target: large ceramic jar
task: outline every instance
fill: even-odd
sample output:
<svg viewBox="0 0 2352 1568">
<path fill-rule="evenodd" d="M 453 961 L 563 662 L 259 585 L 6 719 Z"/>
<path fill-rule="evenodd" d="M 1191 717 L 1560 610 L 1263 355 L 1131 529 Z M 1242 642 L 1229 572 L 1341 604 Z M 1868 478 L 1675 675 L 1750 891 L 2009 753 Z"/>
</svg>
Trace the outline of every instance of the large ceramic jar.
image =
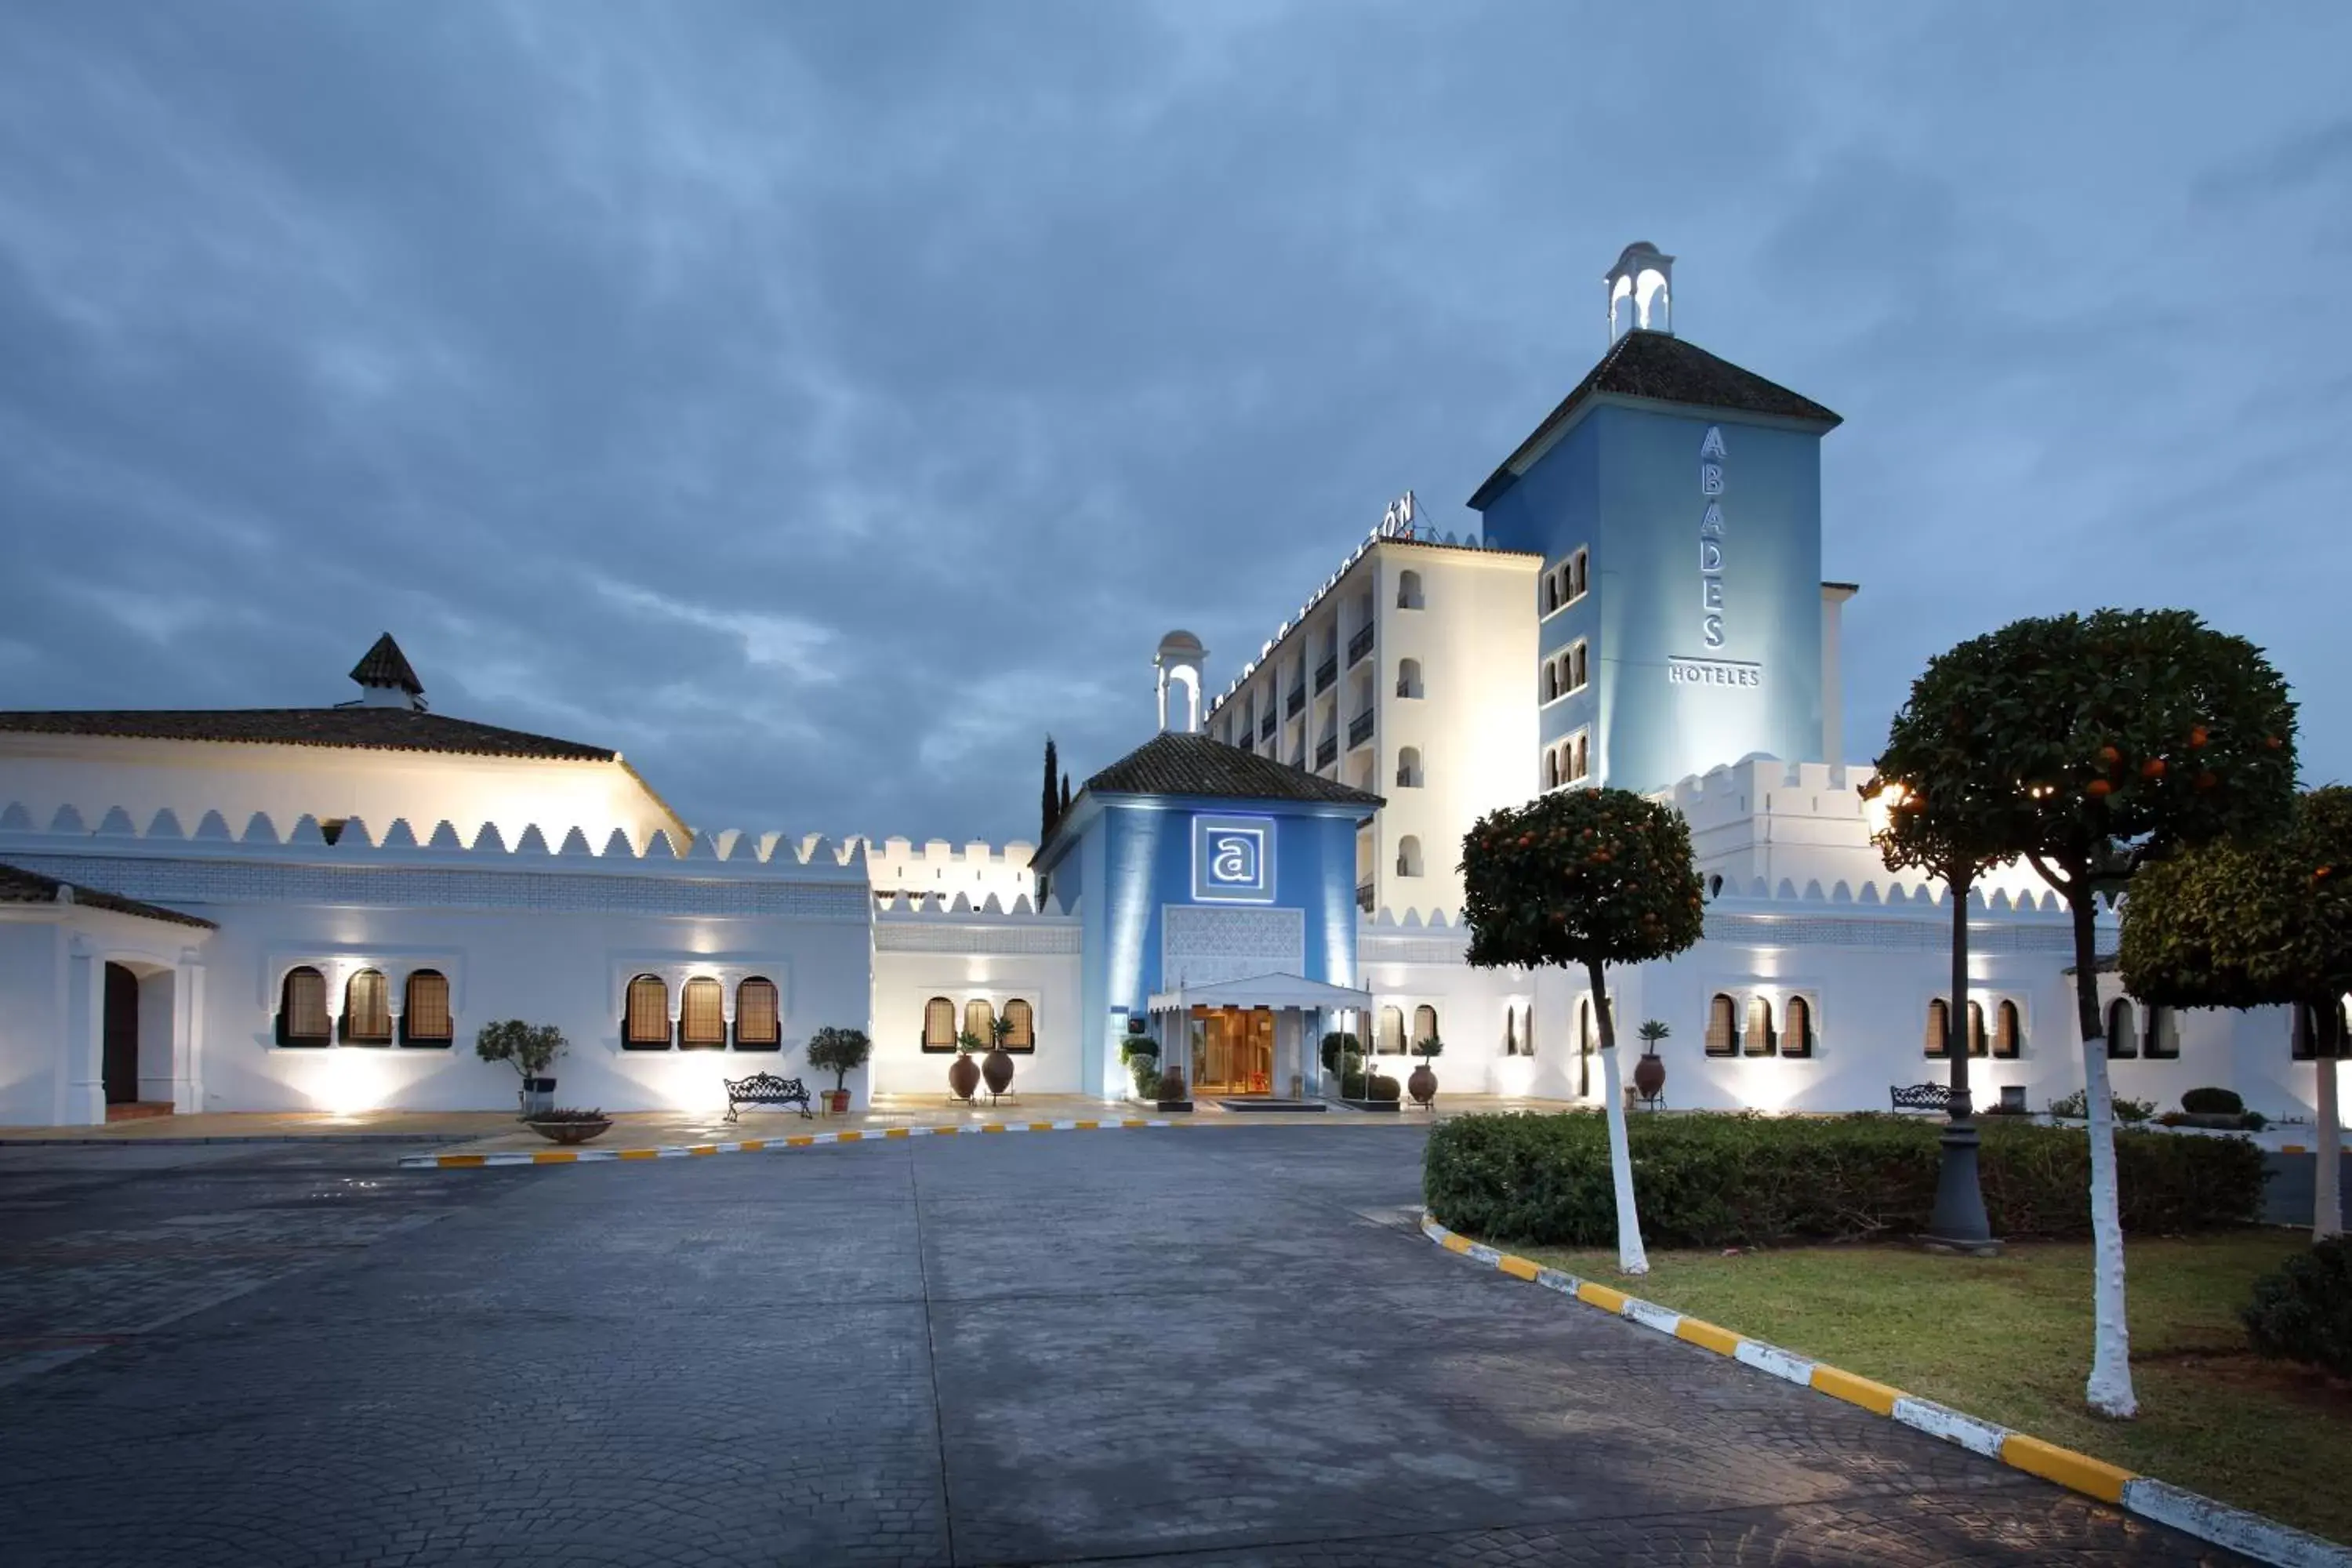
<svg viewBox="0 0 2352 1568">
<path fill-rule="evenodd" d="M 1423 1060 L 1416 1067 L 1408 1079 L 1407 1089 L 1415 1103 L 1425 1107 L 1432 1102 L 1438 1087 L 1437 1078 L 1427 1061 Z"/>
<path fill-rule="evenodd" d="M 981 1070 L 969 1054 L 960 1052 L 954 1058 L 950 1070 L 950 1081 L 951 1092 L 956 1099 L 967 1101 L 971 1100 L 981 1079 Z"/>
<path fill-rule="evenodd" d="M 1013 1058 L 1000 1046 L 991 1047 L 982 1065 L 982 1075 L 992 1097 L 1003 1094 L 1013 1078 L 1014 1067 Z"/>
<path fill-rule="evenodd" d="M 1633 1080 L 1637 1093 L 1644 1101 L 1654 1101 L 1659 1098 L 1666 1079 L 1665 1065 L 1654 1050 L 1646 1050 L 1635 1065 Z"/>
</svg>

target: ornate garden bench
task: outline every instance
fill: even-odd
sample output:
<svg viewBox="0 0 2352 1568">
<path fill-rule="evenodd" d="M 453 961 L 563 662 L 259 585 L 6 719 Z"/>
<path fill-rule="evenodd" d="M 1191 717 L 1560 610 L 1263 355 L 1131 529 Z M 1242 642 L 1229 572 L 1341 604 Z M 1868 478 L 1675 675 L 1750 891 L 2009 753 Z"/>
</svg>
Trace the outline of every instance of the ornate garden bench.
<svg viewBox="0 0 2352 1568">
<path fill-rule="evenodd" d="M 743 1105 L 769 1105 L 780 1107 L 796 1104 L 804 1119 L 812 1115 L 810 1095 L 799 1079 L 784 1079 L 764 1071 L 741 1079 L 722 1079 L 730 1101 L 727 1118 L 730 1121 L 738 1121 L 738 1107 Z"/>
<path fill-rule="evenodd" d="M 1897 1111 L 1921 1111 L 1940 1114 L 1948 1113 L 1950 1090 L 1948 1085 L 1933 1083 L 1921 1083 L 1909 1086 L 1890 1086 L 1893 1110 Z"/>
</svg>

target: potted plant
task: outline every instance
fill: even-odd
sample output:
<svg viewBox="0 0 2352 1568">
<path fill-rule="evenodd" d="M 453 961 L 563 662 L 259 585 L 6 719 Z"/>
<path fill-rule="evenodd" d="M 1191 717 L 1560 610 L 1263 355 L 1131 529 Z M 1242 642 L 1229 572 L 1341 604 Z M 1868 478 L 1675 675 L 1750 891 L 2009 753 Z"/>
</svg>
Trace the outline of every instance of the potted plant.
<svg viewBox="0 0 2352 1568">
<path fill-rule="evenodd" d="M 1633 1076 L 1634 1088 L 1643 1102 L 1654 1104 L 1661 1095 L 1666 1078 L 1665 1065 L 1656 1052 L 1656 1045 L 1671 1037 L 1670 1027 L 1662 1021 L 1650 1018 L 1638 1026 L 1637 1036 L 1643 1045 L 1643 1055 L 1636 1061 Z"/>
<path fill-rule="evenodd" d="M 811 1069 L 834 1071 L 836 1080 L 835 1088 L 823 1091 L 827 1115 L 845 1115 L 850 1102 L 845 1084 L 846 1074 L 863 1067 L 870 1057 L 871 1042 L 866 1033 L 857 1029 L 827 1026 L 818 1029 L 808 1041 L 804 1054 Z"/>
<path fill-rule="evenodd" d="M 982 1049 L 984 1044 L 976 1033 L 966 1029 L 959 1032 L 956 1040 L 956 1054 L 950 1069 L 950 1094 L 957 1100 L 970 1103 L 981 1079 L 981 1070 L 971 1058 L 971 1053 Z"/>
<path fill-rule="evenodd" d="M 1004 1094 L 1013 1078 L 1014 1063 L 1003 1046 L 1013 1028 L 1011 1019 L 999 1016 L 992 1018 L 990 1025 L 991 1039 L 990 1047 L 982 1066 L 982 1077 L 992 1100 Z"/>
<path fill-rule="evenodd" d="M 555 1026 L 533 1026 L 514 1018 L 488 1023 L 477 1033 L 477 1053 L 480 1060 L 509 1064 L 520 1075 L 520 1110 L 521 1120 L 551 1110 L 555 1081 L 546 1071 L 568 1046 L 566 1038 Z"/>
<path fill-rule="evenodd" d="M 1156 1108 L 1160 1112 L 1191 1112 L 1193 1109 L 1193 1103 L 1187 1091 L 1185 1077 L 1181 1068 L 1171 1068 L 1160 1075 L 1158 1080 Z"/>
<path fill-rule="evenodd" d="M 1438 1083 L 1429 1061 L 1443 1052 L 1444 1042 L 1433 1033 L 1414 1045 L 1414 1052 L 1421 1059 L 1409 1077 L 1407 1089 L 1414 1102 L 1425 1108 L 1432 1108 Z"/>
<path fill-rule="evenodd" d="M 593 1140 L 609 1129 L 612 1121 L 599 1110 L 555 1109 L 551 1108 L 532 1112 L 524 1118 L 525 1124 L 544 1138 L 562 1145 L 574 1145 Z"/>
<path fill-rule="evenodd" d="M 1139 1100 L 1156 1100 L 1160 1074 L 1158 1064 L 1159 1046 L 1155 1040 L 1139 1033 L 1132 1034 L 1121 1041 L 1120 1049 L 1121 1058 L 1128 1068 L 1133 1080 L 1136 1097 Z"/>
</svg>

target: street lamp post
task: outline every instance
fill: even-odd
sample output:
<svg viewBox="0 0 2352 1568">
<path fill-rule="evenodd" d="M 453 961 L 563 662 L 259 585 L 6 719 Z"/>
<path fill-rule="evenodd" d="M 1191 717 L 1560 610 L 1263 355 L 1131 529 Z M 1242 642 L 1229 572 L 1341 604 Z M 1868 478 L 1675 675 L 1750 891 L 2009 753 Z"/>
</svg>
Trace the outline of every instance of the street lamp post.
<svg viewBox="0 0 2352 1568">
<path fill-rule="evenodd" d="M 1952 920 L 1950 998 L 1946 1013 L 1946 1044 L 1950 1079 L 1947 1125 L 1942 1134 L 1937 1188 L 1927 1241 L 1932 1246 L 1974 1256 L 1998 1255 L 2001 1245 L 1991 1236 L 1981 1194 L 1979 1131 L 1974 1119 L 1969 1081 L 1970 1048 L 1973 1043 L 1968 1011 L 1968 918 L 1972 878 L 1963 875 L 1948 879 Z"/>
</svg>

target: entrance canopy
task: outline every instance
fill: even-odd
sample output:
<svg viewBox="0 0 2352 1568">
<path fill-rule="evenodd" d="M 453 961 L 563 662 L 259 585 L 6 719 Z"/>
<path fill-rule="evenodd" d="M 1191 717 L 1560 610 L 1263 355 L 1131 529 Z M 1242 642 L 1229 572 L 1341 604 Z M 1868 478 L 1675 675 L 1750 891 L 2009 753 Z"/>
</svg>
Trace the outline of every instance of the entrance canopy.
<svg viewBox="0 0 2352 1568">
<path fill-rule="evenodd" d="M 1370 1008 L 1373 1000 L 1370 992 L 1323 984 L 1289 974 L 1270 974 L 1207 984 L 1183 985 L 1173 991 L 1153 994 L 1149 1000 L 1150 1013 L 1188 1012 L 1192 1007 L 1223 1008 L 1315 1009 Z"/>
</svg>

